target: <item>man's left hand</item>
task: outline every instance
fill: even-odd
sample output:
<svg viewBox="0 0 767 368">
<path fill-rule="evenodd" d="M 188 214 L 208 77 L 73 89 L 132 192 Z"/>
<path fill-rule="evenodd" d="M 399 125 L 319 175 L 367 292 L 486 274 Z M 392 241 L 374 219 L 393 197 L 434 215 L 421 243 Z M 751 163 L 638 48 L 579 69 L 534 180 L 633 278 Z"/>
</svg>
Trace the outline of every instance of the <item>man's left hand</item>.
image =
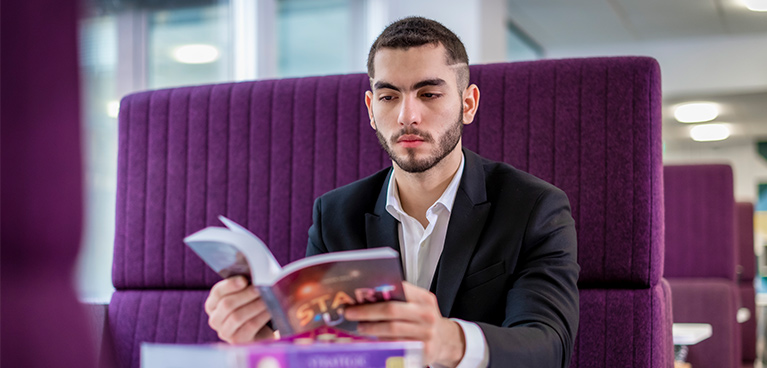
<svg viewBox="0 0 767 368">
<path fill-rule="evenodd" d="M 347 320 L 359 321 L 358 332 L 362 334 L 392 340 L 416 340 L 424 343 L 424 363 L 428 365 L 438 364 L 449 367 L 456 367 L 463 357 L 465 346 L 464 335 L 460 326 L 455 322 L 441 316 L 435 295 L 425 289 L 418 287 L 407 282 L 402 282 L 407 302 L 393 301 L 353 306 L 347 307 L 344 313 Z"/>
</svg>

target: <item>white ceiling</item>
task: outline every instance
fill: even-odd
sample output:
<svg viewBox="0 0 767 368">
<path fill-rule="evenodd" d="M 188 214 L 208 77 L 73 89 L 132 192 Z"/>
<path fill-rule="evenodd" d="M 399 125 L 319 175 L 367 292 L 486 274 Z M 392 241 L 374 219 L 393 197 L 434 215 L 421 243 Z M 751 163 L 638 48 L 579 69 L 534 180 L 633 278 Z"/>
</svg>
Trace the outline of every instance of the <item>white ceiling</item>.
<svg viewBox="0 0 767 368">
<path fill-rule="evenodd" d="M 631 54 L 654 56 L 660 61 L 664 82 L 664 140 L 667 145 L 695 144 L 689 138 L 689 125 L 675 122 L 671 106 L 681 102 L 695 100 L 715 101 L 721 104 L 723 112 L 715 121 L 731 123 L 732 137 L 717 145 L 728 145 L 767 140 L 767 12 L 753 12 L 748 10 L 740 0 L 508 0 L 508 19 L 543 49 L 546 57 L 565 57 Z"/>
<path fill-rule="evenodd" d="M 760 33 L 767 33 L 767 13 L 751 12 L 739 0 L 508 0 L 509 17 L 543 47 L 554 48 L 564 46 L 627 42 L 633 42 Z"/>
</svg>

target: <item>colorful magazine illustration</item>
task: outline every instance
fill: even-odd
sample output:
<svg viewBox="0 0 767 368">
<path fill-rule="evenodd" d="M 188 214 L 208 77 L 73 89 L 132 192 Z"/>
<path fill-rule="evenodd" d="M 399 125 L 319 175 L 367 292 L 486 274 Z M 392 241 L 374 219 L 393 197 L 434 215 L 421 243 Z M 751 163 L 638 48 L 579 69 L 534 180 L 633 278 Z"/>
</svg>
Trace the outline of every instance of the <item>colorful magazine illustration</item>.
<svg viewBox="0 0 767 368">
<path fill-rule="evenodd" d="M 183 241 L 214 270 L 225 278 L 237 275 L 244 275 L 258 288 L 267 305 L 272 318 L 272 324 L 284 336 L 310 331 L 322 326 L 328 326 L 352 332 L 356 332 L 356 322 L 345 320 L 343 314 L 345 306 L 393 300 L 405 301 L 400 259 L 398 253 L 390 248 L 374 248 L 323 254 L 301 259 L 281 267 L 265 244 L 248 230 L 223 216 L 218 217 L 226 227 L 208 227 L 186 237 Z"/>
</svg>

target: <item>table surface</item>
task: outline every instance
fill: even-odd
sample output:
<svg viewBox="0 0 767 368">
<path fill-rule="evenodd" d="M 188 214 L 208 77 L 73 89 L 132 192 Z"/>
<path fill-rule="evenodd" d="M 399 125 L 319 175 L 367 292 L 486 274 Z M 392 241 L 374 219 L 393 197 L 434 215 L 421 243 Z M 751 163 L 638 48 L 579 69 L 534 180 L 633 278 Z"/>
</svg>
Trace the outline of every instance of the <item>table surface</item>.
<svg viewBox="0 0 767 368">
<path fill-rule="evenodd" d="M 694 345 L 712 336 L 712 327 L 710 324 L 702 323 L 675 323 L 672 325 L 673 345 Z"/>
</svg>

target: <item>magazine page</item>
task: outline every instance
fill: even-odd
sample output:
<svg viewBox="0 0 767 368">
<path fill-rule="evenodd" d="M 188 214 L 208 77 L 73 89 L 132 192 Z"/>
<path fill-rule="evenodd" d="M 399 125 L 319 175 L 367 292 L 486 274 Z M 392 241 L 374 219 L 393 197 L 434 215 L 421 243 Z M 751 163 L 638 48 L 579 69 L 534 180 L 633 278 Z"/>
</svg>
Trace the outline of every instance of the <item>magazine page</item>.
<svg viewBox="0 0 767 368">
<path fill-rule="evenodd" d="M 250 278 L 253 284 L 262 285 L 269 285 L 278 277 L 279 267 L 267 247 L 254 236 L 219 227 L 208 227 L 184 238 L 184 242 L 198 254 L 207 264 L 224 278 L 239 275 L 244 275 Z"/>
<path fill-rule="evenodd" d="M 322 263 L 347 261 L 352 260 L 394 258 L 399 260 L 399 253 L 392 248 L 384 247 L 361 249 L 320 254 L 315 255 L 297 260 L 286 265 L 281 271 L 281 275 L 286 275 L 299 269 Z"/>
<path fill-rule="evenodd" d="M 257 236 L 244 227 L 227 218 L 224 216 L 218 216 L 218 219 L 228 228 L 233 232 L 246 235 L 254 241 L 260 249 L 264 251 L 261 256 L 266 258 L 260 260 L 259 265 L 265 264 L 269 272 L 269 275 L 276 275 L 283 269 L 275 258 L 272 252 L 262 240 Z M 267 283 L 271 285 L 271 282 Z"/>
</svg>

